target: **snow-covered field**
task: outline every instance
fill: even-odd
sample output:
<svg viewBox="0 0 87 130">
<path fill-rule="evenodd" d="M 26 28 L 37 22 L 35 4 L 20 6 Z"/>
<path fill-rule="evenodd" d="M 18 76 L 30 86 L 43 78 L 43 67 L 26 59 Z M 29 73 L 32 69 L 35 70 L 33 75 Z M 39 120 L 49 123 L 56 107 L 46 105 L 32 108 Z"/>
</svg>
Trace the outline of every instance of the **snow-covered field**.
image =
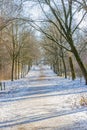
<svg viewBox="0 0 87 130">
<path fill-rule="evenodd" d="M 6 90 L 0 91 L 0 130 L 87 130 L 87 106 L 81 106 L 80 104 L 80 100 L 82 96 L 86 96 L 87 94 L 87 87 L 83 80 L 80 84 L 80 80 L 71 81 L 70 79 L 66 79 L 59 77 L 56 76 L 50 68 L 49 66 L 33 66 L 31 70 L 25 78 L 16 81 L 10 82 L 12 81 L 7 81 L 6 84 Z"/>
</svg>

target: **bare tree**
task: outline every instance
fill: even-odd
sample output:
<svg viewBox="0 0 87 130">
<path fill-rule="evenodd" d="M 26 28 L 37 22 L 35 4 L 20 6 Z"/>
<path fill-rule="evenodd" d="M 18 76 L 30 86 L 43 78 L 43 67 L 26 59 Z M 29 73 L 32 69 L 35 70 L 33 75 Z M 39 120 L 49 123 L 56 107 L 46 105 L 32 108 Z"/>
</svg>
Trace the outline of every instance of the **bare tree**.
<svg viewBox="0 0 87 130">
<path fill-rule="evenodd" d="M 73 0 L 67 0 L 69 1 L 63 0 L 61 0 L 58 6 L 58 1 L 44 0 L 43 1 L 39 0 L 38 1 L 39 3 L 41 8 L 45 15 L 46 19 L 47 20 L 54 25 L 67 42 L 70 48 L 70 50 L 73 54 L 74 55 L 79 66 L 81 70 L 85 80 L 85 81 L 87 85 L 87 71 L 83 63 L 83 61 L 82 61 L 77 49 L 75 45 L 74 38 L 74 36 L 75 32 L 83 20 L 86 15 L 86 13 L 85 11 L 83 15 L 80 19 L 79 22 L 75 22 L 75 16 L 76 16 L 78 12 L 78 8 L 76 8 L 76 5 L 74 9 L 74 5 Z M 58 42 L 51 36 L 39 26 L 39 30 L 43 32 L 46 36 L 52 40 L 55 40 L 53 41 Z M 49 7 L 50 13 L 51 11 L 51 17 L 49 17 L 50 15 L 48 15 L 43 6 L 43 4 L 44 4 Z M 63 45 L 62 47 L 67 49 L 68 51 L 68 48 L 67 48 Z M 56 20 L 58 22 L 55 22 L 55 18 Z M 57 44 L 61 46 L 59 43 Z M 60 7 L 61 5 L 61 9 Z"/>
</svg>

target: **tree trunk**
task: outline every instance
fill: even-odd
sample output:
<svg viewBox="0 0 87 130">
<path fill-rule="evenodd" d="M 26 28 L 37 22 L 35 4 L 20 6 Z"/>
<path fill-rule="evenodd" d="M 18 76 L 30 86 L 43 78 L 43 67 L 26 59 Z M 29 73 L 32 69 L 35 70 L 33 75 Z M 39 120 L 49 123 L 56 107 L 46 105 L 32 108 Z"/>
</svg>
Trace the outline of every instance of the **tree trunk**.
<svg viewBox="0 0 87 130">
<path fill-rule="evenodd" d="M 15 80 L 14 79 L 14 70 L 15 58 L 15 42 L 14 37 L 14 33 L 13 22 L 12 25 L 12 40 L 13 48 L 12 61 L 12 68 L 11 77 L 11 81 Z"/>
<path fill-rule="evenodd" d="M 21 62 L 21 78 L 23 78 L 23 64 Z"/>
<path fill-rule="evenodd" d="M 69 57 L 69 62 L 71 70 L 72 78 L 72 80 L 75 80 L 76 76 L 75 75 L 74 67 L 73 64 L 72 59 L 73 58 Z"/>
<path fill-rule="evenodd" d="M 17 61 L 15 61 L 15 78 L 17 81 Z"/>
<path fill-rule="evenodd" d="M 65 78 L 67 78 L 67 73 L 65 61 L 63 56 L 62 59 L 62 60 L 64 68 Z"/>
<path fill-rule="evenodd" d="M 56 68 L 54 63 L 53 67 L 55 74 L 56 72 Z"/>
<path fill-rule="evenodd" d="M 67 78 L 67 74 L 66 65 L 65 63 L 63 50 L 61 47 L 62 59 L 64 69 L 65 77 L 66 78 Z"/>
<path fill-rule="evenodd" d="M 12 65 L 11 76 L 11 81 L 15 80 L 14 79 L 14 56 L 12 60 Z"/>
<path fill-rule="evenodd" d="M 30 63 L 28 63 L 28 73 L 30 70 Z"/>
<path fill-rule="evenodd" d="M 57 74 L 59 77 L 59 59 L 57 57 L 57 63 L 56 61 L 57 69 Z"/>
<path fill-rule="evenodd" d="M 20 66 L 19 59 L 17 60 L 18 64 L 18 80 L 20 77 Z"/>
<path fill-rule="evenodd" d="M 62 76 L 62 62 L 60 58 L 59 65 L 59 76 Z"/>
<path fill-rule="evenodd" d="M 81 70 L 85 80 L 86 86 L 87 84 L 87 71 L 80 57 L 76 48 L 73 43 L 73 41 L 71 41 L 70 44 L 72 51 L 74 55 L 79 66 Z"/>
</svg>

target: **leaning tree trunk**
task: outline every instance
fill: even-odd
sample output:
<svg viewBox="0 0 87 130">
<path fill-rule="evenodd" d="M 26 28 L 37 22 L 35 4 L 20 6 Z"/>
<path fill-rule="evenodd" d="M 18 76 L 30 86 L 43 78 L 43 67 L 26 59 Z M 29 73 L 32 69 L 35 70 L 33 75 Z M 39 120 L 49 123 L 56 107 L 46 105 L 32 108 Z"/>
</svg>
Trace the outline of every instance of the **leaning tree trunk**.
<svg viewBox="0 0 87 130">
<path fill-rule="evenodd" d="M 74 55 L 79 66 L 81 70 L 85 80 L 86 86 L 87 84 L 87 71 L 81 59 L 75 46 L 74 45 L 73 40 L 71 38 L 70 41 L 69 40 L 71 48 Z"/>
</svg>

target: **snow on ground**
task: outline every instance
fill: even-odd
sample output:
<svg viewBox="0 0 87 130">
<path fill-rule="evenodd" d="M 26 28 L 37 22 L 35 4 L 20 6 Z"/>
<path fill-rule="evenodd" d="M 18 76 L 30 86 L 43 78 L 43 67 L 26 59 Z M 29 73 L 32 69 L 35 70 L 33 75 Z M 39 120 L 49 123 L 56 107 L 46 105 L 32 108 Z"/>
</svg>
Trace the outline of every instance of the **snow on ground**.
<svg viewBox="0 0 87 130">
<path fill-rule="evenodd" d="M 31 70 L 25 78 L 11 82 L 12 81 L 7 81 L 6 84 L 6 90 L 1 91 L 0 94 L 0 130 L 87 130 L 87 106 L 80 106 L 80 100 L 81 96 L 86 96 L 87 94 L 87 87 L 84 82 L 84 81 L 80 83 L 80 80 L 71 81 L 70 79 L 65 79 L 61 77 L 59 77 L 55 74 L 53 72 L 50 68 L 51 67 L 44 65 L 46 66 L 33 66 Z"/>
</svg>

